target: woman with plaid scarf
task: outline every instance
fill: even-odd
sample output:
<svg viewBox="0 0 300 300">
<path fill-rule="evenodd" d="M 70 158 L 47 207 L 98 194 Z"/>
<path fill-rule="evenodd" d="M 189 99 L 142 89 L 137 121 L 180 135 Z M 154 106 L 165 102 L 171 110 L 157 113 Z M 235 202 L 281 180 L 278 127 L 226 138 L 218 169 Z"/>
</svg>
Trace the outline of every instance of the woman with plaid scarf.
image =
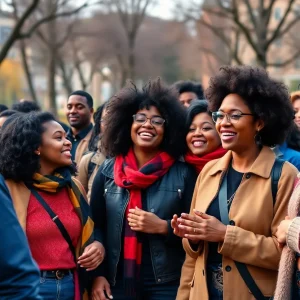
<svg viewBox="0 0 300 300">
<path fill-rule="evenodd" d="M 111 99 L 107 107 L 106 124 L 106 130 L 102 138 L 102 145 L 112 158 L 105 161 L 99 170 L 94 180 L 91 197 L 91 206 L 95 229 L 96 238 L 104 243 L 107 250 L 102 270 L 98 274 L 92 293 L 94 300 L 115 299 L 129 300 L 134 299 L 159 299 L 174 300 L 176 295 L 184 256 L 181 240 L 173 234 L 170 222 L 173 215 L 181 210 L 188 211 L 190 204 L 196 177 L 196 172 L 186 164 L 178 161 L 179 156 L 183 154 L 185 147 L 185 134 L 183 126 L 185 121 L 185 112 L 170 88 L 165 88 L 159 80 L 151 81 L 140 92 L 133 84 L 123 89 Z"/>
<path fill-rule="evenodd" d="M 94 241 L 93 232 L 93 222 L 91 218 L 85 193 L 81 185 L 72 175 L 75 169 L 71 159 L 71 142 L 67 140 L 65 131 L 50 113 L 35 113 L 13 115 L 8 118 L 1 129 L 0 140 L 1 147 L 0 158 L 0 170 L 2 183 L 0 187 L 0 195 L 8 190 L 19 221 L 26 234 L 32 255 L 39 267 L 40 271 L 39 289 L 41 298 L 45 300 L 57 299 L 62 300 L 71 300 L 88 299 L 87 289 L 91 273 L 85 272 L 95 270 L 103 260 L 104 249 L 101 243 Z"/>
</svg>

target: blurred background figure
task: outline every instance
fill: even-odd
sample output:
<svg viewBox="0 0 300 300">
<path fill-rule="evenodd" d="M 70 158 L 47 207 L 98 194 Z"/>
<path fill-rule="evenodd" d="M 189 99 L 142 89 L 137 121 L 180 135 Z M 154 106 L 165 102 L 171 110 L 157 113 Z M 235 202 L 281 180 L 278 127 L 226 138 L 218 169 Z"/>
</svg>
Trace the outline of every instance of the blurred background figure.
<svg viewBox="0 0 300 300">
<path fill-rule="evenodd" d="M 71 149 L 72 158 L 78 165 L 84 153 L 88 150 L 88 146 L 93 132 L 93 125 L 91 121 L 92 116 L 94 111 L 93 108 L 93 100 L 92 96 L 88 93 L 84 91 L 78 90 L 70 94 L 67 101 L 66 116 L 70 127 L 67 133 L 67 138 L 71 141 L 72 145 L 72 151 Z"/>
<path fill-rule="evenodd" d="M 101 139 L 103 132 L 104 134 L 106 121 L 105 119 L 107 102 L 100 106 L 97 110 L 94 115 L 94 125 L 91 139 L 90 140 L 88 150 L 90 151 L 82 157 L 78 167 L 78 175 L 77 177 L 85 189 L 87 193 L 88 201 L 90 201 L 91 190 L 94 178 L 100 166 L 106 158 L 105 153 L 101 146 Z"/>
<path fill-rule="evenodd" d="M 6 110 L 0 113 L 0 128 L 2 127 L 7 118 L 17 113 L 18 113 L 18 111 L 12 110 Z"/>
<path fill-rule="evenodd" d="M 0 113 L 8 109 L 8 107 L 6 105 L 0 104 Z"/>
<path fill-rule="evenodd" d="M 179 100 L 184 107 L 188 108 L 193 100 L 200 99 L 198 100 L 204 99 L 202 85 L 199 83 L 191 81 L 179 81 L 174 84 L 173 87 L 178 91 L 179 95 Z"/>
<path fill-rule="evenodd" d="M 295 117 L 294 121 L 300 131 L 300 91 L 296 91 L 291 94 L 291 99 L 295 113 Z"/>
</svg>

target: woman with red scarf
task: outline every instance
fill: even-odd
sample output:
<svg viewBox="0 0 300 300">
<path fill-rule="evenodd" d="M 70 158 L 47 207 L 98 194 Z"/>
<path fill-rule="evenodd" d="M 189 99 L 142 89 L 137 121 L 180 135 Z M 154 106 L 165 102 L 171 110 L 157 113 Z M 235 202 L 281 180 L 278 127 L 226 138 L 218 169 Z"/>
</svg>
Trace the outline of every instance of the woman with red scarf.
<svg viewBox="0 0 300 300">
<path fill-rule="evenodd" d="M 187 118 L 186 126 L 187 130 L 186 141 L 188 150 L 184 158 L 187 163 L 192 165 L 196 170 L 197 174 L 199 174 L 205 165 L 211 160 L 220 158 L 227 152 L 221 145 L 221 140 L 218 134 L 214 123 L 212 119 L 211 113 L 208 108 L 208 104 L 206 100 L 200 100 L 198 101 L 194 101 L 188 109 L 187 112 Z"/>
<path fill-rule="evenodd" d="M 140 92 L 135 86 L 125 88 L 112 98 L 107 108 L 107 127 L 102 139 L 103 146 L 112 158 L 105 161 L 99 170 L 94 180 L 91 197 L 91 205 L 92 213 L 95 224 L 95 233 L 104 244 L 107 250 L 102 270 L 98 270 L 98 277 L 95 282 L 92 295 L 94 300 L 114 299 L 175 299 L 184 257 L 181 240 L 173 234 L 170 222 L 174 214 L 189 210 L 195 182 L 195 171 L 184 163 L 177 160 L 184 153 L 184 131 L 181 126 L 185 121 L 185 112 L 172 90 L 163 86 L 159 80 L 150 81 Z"/>
</svg>

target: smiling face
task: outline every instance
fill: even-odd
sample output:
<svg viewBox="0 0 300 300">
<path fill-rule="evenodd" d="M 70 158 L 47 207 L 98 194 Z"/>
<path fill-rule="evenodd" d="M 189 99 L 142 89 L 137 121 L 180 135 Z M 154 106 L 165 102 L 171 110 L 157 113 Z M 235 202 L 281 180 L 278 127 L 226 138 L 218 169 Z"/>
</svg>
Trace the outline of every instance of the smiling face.
<svg viewBox="0 0 300 300">
<path fill-rule="evenodd" d="M 215 125 L 211 117 L 208 113 L 204 112 L 198 114 L 194 117 L 190 126 L 189 131 L 186 137 L 187 146 L 192 153 L 200 157 L 216 150 L 220 146 L 221 142 L 218 134 L 216 130 Z"/>
<path fill-rule="evenodd" d="M 229 150 L 237 152 L 241 152 L 246 151 L 252 148 L 257 148 L 255 141 L 255 136 L 263 127 L 263 122 L 260 120 L 255 120 L 254 115 L 244 115 L 236 122 L 228 121 L 226 117 L 220 122 L 216 122 L 216 128 L 220 136 L 223 148 Z M 225 113 L 231 114 L 232 113 L 243 113 L 252 114 L 249 108 L 243 99 L 239 95 L 235 94 L 228 94 L 224 99 L 219 110 Z"/>
<path fill-rule="evenodd" d="M 293 106 L 295 113 L 295 117 L 294 121 L 298 128 L 299 130 L 300 128 L 300 98 L 298 99 L 293 102 Z"/>
<path fill-rule="evenodd" d="M 190 106 L 192 101 L 198 98 L 196 94 L 193 92 L 185 92 L 181 93 L 179 97 L 179 102 L 180 100 L 181 104 L 187 108 Z"/>
<path fill-rule="evenodd" d="M 70 141 L 66 137 L 66 133 L 60 124 L 55 121 L 50 121 L 43 124 L 45 130 L 42 135 L 42 142 L 36 152 L 40 154 L 40 162 L 41 168 L 44 172 L 42 173 L 47 173 L 51 174 L 55 169 L 62 167 L 70 166 L 72 164 L 71 155 L 70 150 L 71 152 L 72 145 Z"/>
<path fill-rule="evenodd" d="M 66 115 L 69 123 L 71 127 L 75 128 L 78 130 L 84 129 L 86 127 L 90 124 L 91 117 L 93 112 L 93 108 L 90 108 L 85 97 L 78 95 L 71 95 L 68 100 Z"/>
<path fill-rule="evenodd" d="M 164 134 L 164 125 L 160 126 L 155 126 L 151 124 L 150 119 L 154 117 L 163 117 L 155 106 L 151 106 L 148 111 L 146 108 L 140 110 L 135 114 L 141 114 L 147 117 L 147 121 L 143 124 L 133 121 L 131 128 L 131 138 L 135 149 L 137 149 L 148 152 L 155 152 L 159 151 L 160 146 L 163 140 Z"/>
</svg>

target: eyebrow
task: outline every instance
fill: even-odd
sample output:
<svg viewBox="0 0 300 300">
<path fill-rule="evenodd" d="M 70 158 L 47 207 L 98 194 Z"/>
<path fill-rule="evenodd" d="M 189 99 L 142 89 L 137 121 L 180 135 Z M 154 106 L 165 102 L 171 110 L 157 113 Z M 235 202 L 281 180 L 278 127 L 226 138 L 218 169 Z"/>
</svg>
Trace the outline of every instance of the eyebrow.
<svg viewBox="0 0 300 300">
<path fill-rule="evenodd" d="M 154 115 L 152 116 L 151 117 L 151 118 L 156 117 L 164 118 L 160 115 Z M 137 114 L 146 116 L 146 114 L 144 113 L 137 113 Z"/>
<path fill-rule="evenodd" d="M 228 111 L 231 112 L 237 111 L 241 112 L 241 110 L 239 109 L 232 109 Z M 220 109 L 218 111 L 224 112 L 224 110 Z"/>
<path fill-rule="evenodd" d="M 53 135 L 57 134 L 58 133 L 63 134 L 64 132 L 60 130 L 58 130 L 54 132 Z"/>
<path fill-rule="evenodd" d="M 215 125 L 214 124 L 213 122 L 205 121 L 206 122 L 202 122 L 201 125 L 207 124 L 211 125 Z M 195 125 L 195 124 L 193 121 L 190 126 Z"/>
</svg>

